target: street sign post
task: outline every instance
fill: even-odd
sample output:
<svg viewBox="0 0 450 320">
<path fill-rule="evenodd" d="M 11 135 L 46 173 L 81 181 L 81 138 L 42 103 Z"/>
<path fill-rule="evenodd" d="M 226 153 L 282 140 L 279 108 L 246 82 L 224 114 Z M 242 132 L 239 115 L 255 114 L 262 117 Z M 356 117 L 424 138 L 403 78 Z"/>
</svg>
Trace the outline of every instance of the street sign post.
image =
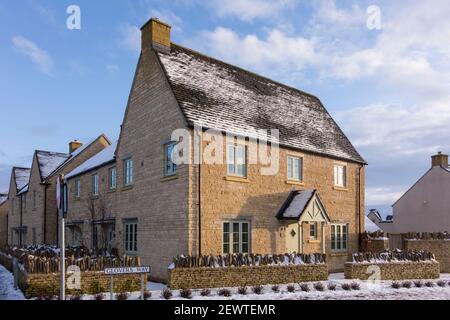
<svg viewBox="0 0 450 320">
<path fill-rule="evenodd" d="M 126 267 L 108 268 L 104 269 L 104 274 L 110 276 L 110 300 L 113 300 L 113 285 L 114 277 L 115 275 L 134 274 L 141 274 L 141 300 L 144 300 L 145 286 L 145 274 L 150 274 L 151 272 L 151 267 L 149 266 L 141 266 L 139 267 Z"/>
</svg>

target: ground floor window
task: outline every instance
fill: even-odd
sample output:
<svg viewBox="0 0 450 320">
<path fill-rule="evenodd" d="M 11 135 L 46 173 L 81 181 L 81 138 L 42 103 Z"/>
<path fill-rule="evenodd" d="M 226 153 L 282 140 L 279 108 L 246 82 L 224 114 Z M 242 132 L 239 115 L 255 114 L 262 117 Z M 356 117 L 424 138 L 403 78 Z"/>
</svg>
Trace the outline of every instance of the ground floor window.
<svg viewBox="0 0 450 320">
<path fill-rule="evenodd" d="M 332 225 L 331 226 L 331 250 L 336 251 L 346 251 L 347 249 L 348 235 L 348 225 L 346 224 L 334 224 Z"/>
<path fill-rule="evenodd" d="M 232 221 L 228 222 L 223 222 L 223 254 L 234 253 L 249 253 L 250 241 L 250 225 L 248 221 Z"/>
<path fill-rule="evenodd" d="M 133 222 L 129 223 L 125 223 L 124 226 L 124 240 L 125 252 L 127 253 L 131 253 L 133 254 L 137 252 L 137 222 Z"/>
</svg>

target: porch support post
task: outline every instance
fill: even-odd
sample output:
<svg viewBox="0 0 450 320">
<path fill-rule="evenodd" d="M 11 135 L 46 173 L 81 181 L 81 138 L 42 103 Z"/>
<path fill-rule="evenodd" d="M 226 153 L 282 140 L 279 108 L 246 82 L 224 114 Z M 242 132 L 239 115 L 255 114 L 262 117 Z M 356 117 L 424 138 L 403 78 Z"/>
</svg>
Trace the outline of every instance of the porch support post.
<svg viewBox="0 0 450 320">
<path fill-rule="evenodd" d="M 300 248 L 300 253 L 302 254 L 304 253 L 303 242 L 303 223 L 301 220 L 299 223 L 299 238 L 300 246 L 299 250 Z"/>
<path fill-rule="evenodd" d="M 323 222 L 321 222 L 321 236 L 322 240 L 321 243 L 322 249 L 322 253 L 324 254 L 326 253 L 325 236 L 325 223 Z"/>
</svg>

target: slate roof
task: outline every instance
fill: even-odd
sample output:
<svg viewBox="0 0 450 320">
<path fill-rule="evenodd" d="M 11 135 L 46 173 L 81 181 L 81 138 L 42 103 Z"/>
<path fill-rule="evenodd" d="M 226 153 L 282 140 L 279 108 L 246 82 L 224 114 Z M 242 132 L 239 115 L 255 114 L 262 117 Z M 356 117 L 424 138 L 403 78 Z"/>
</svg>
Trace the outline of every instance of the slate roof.
<svg viewBox="0 0 450 320">
<path fill-rule="evenodd" d="M 115 151 L 117 146 L 117 142 L 115 142 L 98 153 L 94 156 L 90 158 L 72 171 L 65 176 L 65 179 L 69 179 L 84 173 L 95 169 L 107 164 L 111 163 L 115 158 Z"/>
<path fill-rule="evenodd" d="M 260 129 L 280 129 L 280 145 L 293 148 L 361 163 L 365 162 L 335 122 L 317 97 L 234 66 L 172 43 L 170 52 L 156 52 L 166 73 L 175 96 L 189 124 L 195 124 L 231 133 L 260 137 L 257 133 L 252 135 L 248 132 Z"/>
<path fill-rule="evenodd" d="M 23 168 L 13 167 L 13 172 L 16 184 L 16 188 L 17 192 L 21 191 L 24 187 L 26 187 L 29 181 L 30 174 L 31 170 L 30 168 Z"/>
<path fill-rule="evenodd" d="M 53 172 L 68 160 L 71 156 L 70 154 L 60 153 L 55 152 L 43 151 L 38 150 L 36 153 L 38 163 L 42 181 L 46 180 Z"/>
<path fill-rule="evenodd" d="M 300 219 L 311 200 L 317 195 L 317 191 L 313 189 L 309 189 L 307 190 L 292 190 L 289 194 L 285 202 L 284 202 L 277 215 L 277 219 L 299 220 Z M 329 221 L 329 218 L 326 212 L 324 212 L 327 221 Z M 318 200 L 320 203 L 320 198 L 316 197 Z"/>
<path fill-rule="evenodd" d="M 2 205 L 5 201 L 6 203 L 7 197 L 8 199 L 8 194 L 4 193 L 0 193 L 0 205 Z"/>
</svg>

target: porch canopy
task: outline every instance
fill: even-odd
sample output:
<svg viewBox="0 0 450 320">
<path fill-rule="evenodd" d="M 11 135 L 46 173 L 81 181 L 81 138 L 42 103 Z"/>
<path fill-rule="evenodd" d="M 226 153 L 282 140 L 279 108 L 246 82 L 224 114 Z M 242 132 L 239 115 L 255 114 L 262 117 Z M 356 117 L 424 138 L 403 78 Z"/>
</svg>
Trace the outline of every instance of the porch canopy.
<svg viewBox="0 0 450 320">
<path fill-rule="evenodd" d="M 317 190 L 310 189 L 308 190 L 292 190 L 278 212 L 277 217 L 280 220 L 293 220 L 301 222 L 323 222 L 327 224 L 331 221 L 319 197 Z"/>
</svg>

